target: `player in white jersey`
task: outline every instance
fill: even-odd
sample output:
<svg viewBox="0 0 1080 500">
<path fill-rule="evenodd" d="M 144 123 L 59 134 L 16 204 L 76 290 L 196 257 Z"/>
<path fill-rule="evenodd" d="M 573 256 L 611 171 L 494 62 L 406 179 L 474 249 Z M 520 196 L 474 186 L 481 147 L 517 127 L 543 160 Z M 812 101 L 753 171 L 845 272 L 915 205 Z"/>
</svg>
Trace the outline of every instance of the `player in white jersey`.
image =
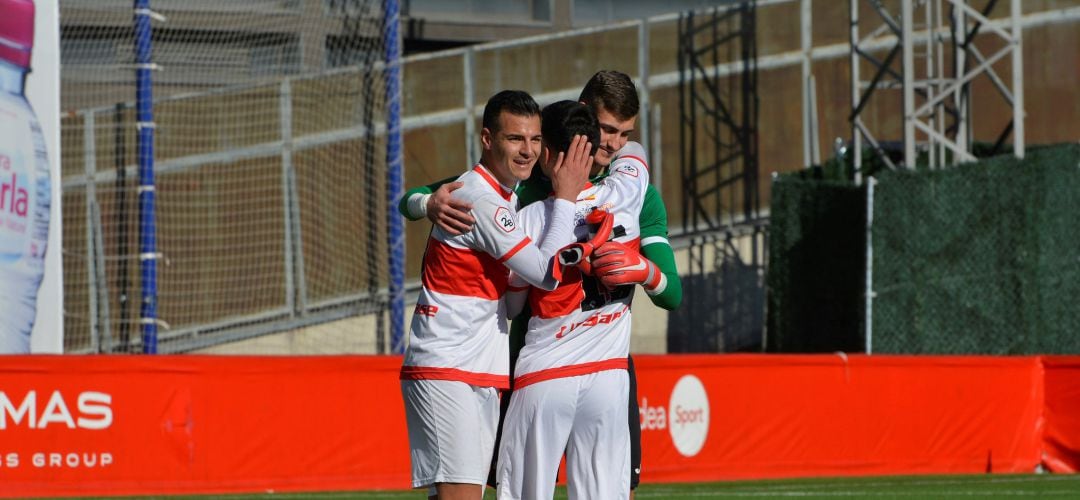
<svg viewBox="0 0 1080 500">
<path fill-rule="evenodd" d="M 569 268 L 556 290 L 529 289 L 528 300 L 531 313 L 524 345 L 518 356 L 514 376 L 514 390 L 504 422 L 497 472 L 499 498 L 550 498 L 554 493 L 559 461 L 565 449 L 570 498 L 627 498 L 630 492 L 630 437 L 627 431 L 629 378 L 626 372 L 631 328 L 630 311 L 633 286 L 606 288 L 599 280 L 577 268 Z M 593 210 L 602 210 L 614 215 L 614 240 L 623 243 L 602 245 L 596 252 L 605 254 L 595 262 L 617 268 L 620 273 L 633 272 L 620 258 L 636 252 L 640 234 L 639 217 L 649 183 L 649 173 L 641 146 L 631 142 L 610 166 L 606 178 L 588 186 L 577 196 L 575 237 L 581 242 L 592 238 L 586 219 Z M 590 108 L 574 101 L 563 101 L 544 108 L 542 128 L 546 147 L 567 147 L 570 135 L 590 130 L 598 137 L 599 125 Z M 519 222 L 528 234 L 539 235 L 554 221 L 555 200 L 550 199 L 522 208 Z M 648 281 L 650 291 L 663 291 L 666 277 L 647 261 L 641 263 L 641 270 L 653 270 L 655 278 Z"/>
<path fill-rule="evenodd" d="M 552 256 L 558 248 L 572 242 L 573 201 L 584 183 L 592 160 L 585 137 L 576 137 L 566 154 L 552 157 L 545 167 L 553 169 L 555 196 L 551 224 L 543 234 L 526 235 L 517 221 L 515 186 L 530 174 L 540 150 L 539 107 L 527 92 L 503 91 L 490 98 L 485 109 L 481 139 L 484 148 L 480 163 L 457 179 L 465 185 L 455 194 L 471 203 L 476 226 L 466 234 L 451 236 L 436 228 L 432 231 L 425 254 L 421 290 L 411 326 L 409 343 L 400 375 L 410 441 L 413 487 L 434 487 L 438 499 L 481 498 L 493 449 L 499 410 L 497 389 L 509 387 L 507 330 L 503 297 L 507 287 L 509 269 L 533 286 L 551 290 L 557 284 L 552 274 Z"/>
</svg>

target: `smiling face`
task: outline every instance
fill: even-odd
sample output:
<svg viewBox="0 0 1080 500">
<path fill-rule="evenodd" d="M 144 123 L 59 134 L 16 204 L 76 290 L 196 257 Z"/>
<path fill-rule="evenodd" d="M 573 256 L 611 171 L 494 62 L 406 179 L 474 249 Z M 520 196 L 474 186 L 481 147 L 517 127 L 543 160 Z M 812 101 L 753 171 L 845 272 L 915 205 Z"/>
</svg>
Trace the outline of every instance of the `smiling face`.
<svg viewBox="0 0 1080 500">
<path fill-rule="evenodd" d="M 482 164 L 489 169 L 499 182 L 508 187 L 513 187 L 516 183 L 529 177 L 540 153 L 541 143 L 541 123 L 539 115 L 523 116 L 504 111 L 499 115 L 497 131 L 485 127 L 480 134 L 483 147 Z"/>
<path fill-rule="evenodd" d="M 634 129 L 636 124 L 636 116 L 624 120 L 600 106 L 597 110 L 597 116 L 600 126 L 600 146 L 594 158 L 594 166 L 592 174 L 595 175 L 600 169 L 605 168 L 612 162 L 615 153 L 625 145 Z"/>
</svg>

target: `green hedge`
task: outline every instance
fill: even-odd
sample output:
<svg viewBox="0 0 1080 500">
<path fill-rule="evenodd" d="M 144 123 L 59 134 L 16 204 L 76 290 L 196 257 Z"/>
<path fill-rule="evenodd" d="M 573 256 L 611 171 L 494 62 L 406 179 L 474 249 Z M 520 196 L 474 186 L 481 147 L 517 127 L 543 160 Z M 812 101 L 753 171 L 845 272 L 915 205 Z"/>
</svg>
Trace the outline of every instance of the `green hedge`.
<svg viewBox="0 0 1080 500">
<path fill-rule="evenodd" d="M 1023 161 L 1007 155 L 942 170 L 879 171 L 874 196 L 873 241 L 873 351 L 877 353 L 994 354 L 1080 353 L 1080 144 L 1031 149 Z M 774 182 L 770 234 L 768 321 L 768 350 L 778 352 L 863 351 L 865 264 L 865 189 L 842 180 L 823 180 L 825 170 L 782 176 Z"/>
<path fill-rule="evenodd" d="M 865 236 L 865 198 L 862 189 L 849 183 L 788 175 L 779 177 L 773 184 L 770 219 L 766 349 L 771 352 L 821 352 L 862 350 L 862 319 L 859 315 L 864 280 Z"/>
</svg>

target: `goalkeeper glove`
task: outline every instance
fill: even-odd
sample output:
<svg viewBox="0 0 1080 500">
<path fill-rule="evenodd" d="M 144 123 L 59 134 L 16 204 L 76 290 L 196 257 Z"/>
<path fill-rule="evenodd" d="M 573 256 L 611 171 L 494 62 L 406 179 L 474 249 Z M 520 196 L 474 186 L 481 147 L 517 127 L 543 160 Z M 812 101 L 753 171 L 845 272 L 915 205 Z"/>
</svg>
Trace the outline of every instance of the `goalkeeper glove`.
<svg viewBox="0 0 1080 500">
<path fill-rule="evenodd" d="M 617 241 L 609 241 L 596 248 L 592 253 L 592 267 L 594 275 L 607 287 L 611 289 L 624 285 L 642 284 L 646 292 L 650 295 L 655 295 L 663 292 L 667 284 L 666 277 L 655 264 L 643 257 L 635 250 Z"/>
<path fill-rule="evenodd" d="M 586 274 L 592 274 L 591 265 L 589 258 L 593 251 L 610 237 L 614 224 L 614 215 L 603 210 L 595 209 L 586 216 L 586 223 L 597 228 L 591 240 L 583 243 L 579 242 L 568 245 L 559 250 L 556 255 L 557 260 L 553 274 L 555 279 L 561 282 L 564 269 L 569 267 L 576 266 Z"/>
</svg>

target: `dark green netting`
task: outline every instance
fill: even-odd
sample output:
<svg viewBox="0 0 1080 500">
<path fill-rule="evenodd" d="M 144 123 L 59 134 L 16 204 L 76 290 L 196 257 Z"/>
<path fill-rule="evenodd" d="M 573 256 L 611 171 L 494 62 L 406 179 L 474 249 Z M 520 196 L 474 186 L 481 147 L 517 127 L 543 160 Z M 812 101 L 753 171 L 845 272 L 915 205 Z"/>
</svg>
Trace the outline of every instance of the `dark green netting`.
<svg viewBox="0 0 1080 500">
<path fill-rule="evenodd" d="M 906 353 L 975 353 L 998 354 L 1080 353 L 1080 145 L 1068 145 L 1031 151 L 1023 161 L 1004 155 L 976 163 L 931 172 L 881 172 L 874 196 L 873 249 L 873 352 Z"/>
<path fill-rule="evenodd" d="M 773 184 L 769 236 L 768 305 L 766 350 L 772 352 L 805 352 L 858 351 L 863 346 L 862 319 L 856 312 L 864 310 L 859 305 L 864 287 L 863 264 L 865 257 L 865 200 L 862 189 L 845 182 L 809 179 L 794 175 L 780 176 Z"/>
<path fill-rule="evenodd" d="M 874 353 L 992 354 L 1080 353 L 1080 145 L 1072 144 L 1030 150 L 1023 161 L 1008 155 L 942 170 L 879 171 L 874 196 L 872 341 Z M 860 351 L 864 349 L 865 287 L 865 190 L 842 180 L 828 180 L 828 168 L 782 176 L 774 183 L 771 211 L 767 350 L 777 352 Z"/>
</svg>

